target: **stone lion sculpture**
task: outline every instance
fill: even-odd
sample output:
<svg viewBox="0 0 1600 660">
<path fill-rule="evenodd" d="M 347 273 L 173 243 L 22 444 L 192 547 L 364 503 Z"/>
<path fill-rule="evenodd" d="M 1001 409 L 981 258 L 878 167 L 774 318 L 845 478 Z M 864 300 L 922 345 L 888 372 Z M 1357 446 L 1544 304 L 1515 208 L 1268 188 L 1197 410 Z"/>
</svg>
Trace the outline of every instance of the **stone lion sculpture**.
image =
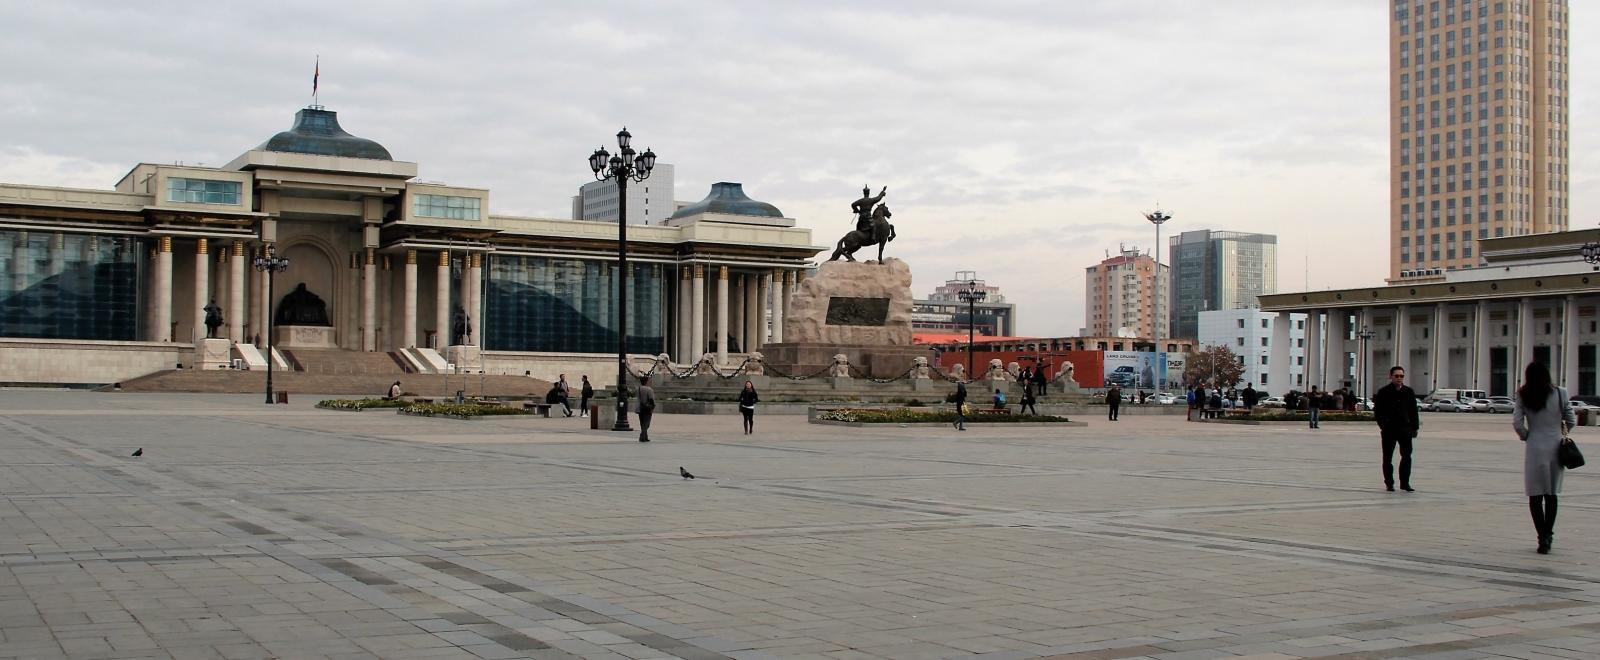
<svg viewBox="0 0 1600 660">
<path fill-rule="evenodd" d="M 990 380 L 1007 381 L 1011 380 L 1010 374 L 1005 371 L 1002 360 L 997 358 L 990 361 L 988 369 L 984 377 Z"/>
<path fill-rule="evenodd" d="M 849 369 L 850 364 L 848 357 L 844 354 L 836 354 L 833 358 L 833 366 L 831 367 L 830 376 L 838 378 L 850 378 Z"/>
<path fill-rule="evenodd" d="M 1059 383 L 1070 383 L 1077 385 L 1075 378 L 1075 365 L 1069 361 L 1063 363 L 1062 367 L 1057 373 L 1053 381 Z"/>
<path fill-rule="evenodd" d="M 965 372 L 965 368 L 963 364 L 958 362 L 952 366 L 950 373 L 952 378 L 959 381 L 965 380 L 966 376 Z"/>
<path fill-rule="evenodd" d="M 912 378 L 919 379 L 929 379 L 931 376 L 931 371 L 927 357 L 916 357 L 912 369 Z"/>
<path fill-rule="evenodd" d="M 666 353 L 662 353 L 657 356 L 648 373 L 643 375 L 652 376 L 663 371 L 670 371 L 671 357 Z"/>
<path fill-rule="evenodd" d="M 745 367 L 747 375 L 764 375 L 765 371 L 764 360 L 764 355 L 759 352 L 751 352 L 748 357 L 748 360 Z"/>
<path fill-rule="evenodd" d="M 717 356 L 713 353 L 704 353 L 695 368 L 696 375 L 718 375 L 715 362 Z"/>
<path fill-rule="evenodd" d="M 1021 373 L 1021 369 L 1019 363 L 1015 361 L 1007 363 L 1006 369 L 1007 373 L 1014 379 L 1018 378 Z"/>
</svg>

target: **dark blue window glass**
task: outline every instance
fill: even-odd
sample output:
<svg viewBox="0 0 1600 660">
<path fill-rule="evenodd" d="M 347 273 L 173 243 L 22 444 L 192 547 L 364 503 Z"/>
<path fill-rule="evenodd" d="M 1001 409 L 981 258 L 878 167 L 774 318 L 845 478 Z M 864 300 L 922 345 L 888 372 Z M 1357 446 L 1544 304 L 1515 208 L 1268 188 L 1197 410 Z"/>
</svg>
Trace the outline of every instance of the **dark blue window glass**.
<svg viewBox="0 0 1600 660">
<path fill-rule="evenodd" d="M 586 353 L 609 353 L 617 350 L 615 264 L 610 262 L 501 255 L 491 255 L 484 277 L 484 347 L 489 350 Z M 628 283 L 628 352 L 654 355 L 664 350 L 663 335 L 664 284 L 661 264 L 630 264 L 631 277 Z"/>
<path fill-rule="evenodd" d="M 131 341 L 138 339 L 139 315 L 139 286 L 144 243 L 135 238 L 63 234 L 52 232 L 29 232 L 0 229 L 0 337 Z"/>
</svg>

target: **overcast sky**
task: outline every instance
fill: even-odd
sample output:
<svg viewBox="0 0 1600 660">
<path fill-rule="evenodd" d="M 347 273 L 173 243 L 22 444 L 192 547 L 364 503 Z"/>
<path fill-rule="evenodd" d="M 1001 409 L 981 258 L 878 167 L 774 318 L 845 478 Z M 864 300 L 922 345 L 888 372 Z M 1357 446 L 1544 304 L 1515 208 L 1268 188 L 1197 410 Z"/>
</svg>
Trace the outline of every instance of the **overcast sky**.
<svg viewBox="0 0 1600 660">
<path fill-rule="evenodd" d="M 1391 0 L 1059 0 L 1052 2 L 508 2 L 42 3 L 0 0 L 0 59 L 0 182 L 108 188 L 137 161 L 223 164 L 289 125 L 295 110 L 309 103 L 314 56 L 321 55 L 322 101 L 355 134 L 381 142 L 400 160 L 418 162 L 423 179 L 491 189 L 491 212 L 568 218 L 575 188 L 591 179 L 584 159 L 623 125 L 677 169 L 677 199 L 698 201 L 715 181 L 740 181 L 751 196 L 777 205 L 825 246 L 853 225 L 848 206 L 865 184 L 888 187 L 899 238 L 887 251 L 911 263 L 919 298 L 959 270 L 975 270 L 1019 306 L 1022 335 L 1070 335 L 1083 326 L 1084 269 L 1123 244 L 1148 250 L 1155 236 L 1141 213 L 1159 204 L 1175 216 L 1163 233 L 1205 228 L 1278 234 L 1280 291 L 1379 284 L 1387 272 L 1387 9 Z M 1585 40 L 1600 35 L 1600 24 L 1575 1 L 1572 37 L 1572 214 L 1574 228 L 1594 224 L 1600 180 L 1595 100 L 1600 62 Z"/>
</svg>

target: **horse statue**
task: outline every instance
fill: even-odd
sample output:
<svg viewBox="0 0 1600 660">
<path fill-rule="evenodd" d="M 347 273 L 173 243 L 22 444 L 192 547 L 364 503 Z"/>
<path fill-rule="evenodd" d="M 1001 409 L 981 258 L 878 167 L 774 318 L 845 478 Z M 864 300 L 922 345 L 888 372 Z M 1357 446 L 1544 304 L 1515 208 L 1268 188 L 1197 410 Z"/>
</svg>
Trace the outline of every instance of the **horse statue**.
<svg viewBox="0 0 1600 660">
<path fill-rule="evenodd" d="M 853 254 L 864 246 L 878 245 L 878 262 L 883 263 L 883 247 L 896 237 L 894 226 L 887 221 L 893 216 L 886 204 L 880 204 L 872 211 L 868 227 L 864 229 L 860 228 L 848 233 L 837 242 L 836 249 L 828 261 L 836 261 L 842 257 L 849 261 L 854 262 Z"/>
</svg>

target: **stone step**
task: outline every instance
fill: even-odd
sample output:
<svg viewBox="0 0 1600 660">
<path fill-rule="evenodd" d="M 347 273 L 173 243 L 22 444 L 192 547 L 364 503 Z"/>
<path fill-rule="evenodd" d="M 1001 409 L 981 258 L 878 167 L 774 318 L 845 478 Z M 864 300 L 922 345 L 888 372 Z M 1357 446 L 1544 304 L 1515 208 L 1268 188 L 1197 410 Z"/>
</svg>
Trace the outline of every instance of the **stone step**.
<svg viewBox="0 0 1600 660">
<path fill-rule="evenodd" d="M 391 384 L 398 380 L 405 392 L 434 397 L 452 396 L 457 390 L 465 390 L 468 395 L 543 397 L 552 385 L 548 381 L 518 376 L 495 375 L 480 377 L 404 374 L 347 374 L 341 375 L 274 371 L 273 376 L 274 390 L 312 394 L 379 396 L 386 394 Z M 121 383 L 121 391 L 134 392 L 249 393 L 264 393 L 266 371 L 204 370 L 167 370 L 144 376 Z"/>
</svg>

